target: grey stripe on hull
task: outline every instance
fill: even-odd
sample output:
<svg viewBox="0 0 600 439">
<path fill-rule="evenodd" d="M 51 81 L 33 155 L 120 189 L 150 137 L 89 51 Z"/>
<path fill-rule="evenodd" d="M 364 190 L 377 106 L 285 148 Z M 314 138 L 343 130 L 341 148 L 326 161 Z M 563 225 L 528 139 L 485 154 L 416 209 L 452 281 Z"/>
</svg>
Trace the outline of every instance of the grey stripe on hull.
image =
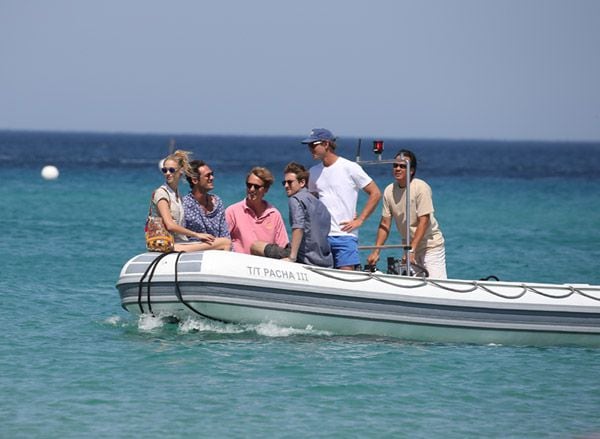
<svg viewBox="0 0 600 439">
<path fill-rule="evenodd" d="M 180 282 L 184 300 L 190 303 L 207 303 L 242 306 L 248 308 L 293 312 L 323 316 L 334 316 L 373 321 L 445 326 L 454 327 L 535 331 L 600 333 L 600 313 L 593 313 L 515 309 L 499 309 L 435 304 L 413 303 L 405 301 L 352 297 L 342 297 L 328 294 L 220 284 L 196 281 L 192 283 Z M 174 283 L 151 283 L 151 305 L 158 310 L 161 305 L 178 301 L 174 293 Z M 128 308 L 133 303 L 137 308 L 138 284 L 120 284 L 119 288 L 123 305 Z M 146 305 L 147 299 L 146 285 L 142 292 L 142 303 Z"/>
</svg>

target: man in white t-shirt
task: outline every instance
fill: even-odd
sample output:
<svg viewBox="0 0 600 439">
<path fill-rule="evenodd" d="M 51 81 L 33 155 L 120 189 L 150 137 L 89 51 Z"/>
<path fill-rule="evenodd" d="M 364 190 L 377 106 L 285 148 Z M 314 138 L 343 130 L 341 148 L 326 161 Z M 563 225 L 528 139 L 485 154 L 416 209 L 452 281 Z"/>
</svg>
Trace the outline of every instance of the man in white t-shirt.
<svg viewBox="0 0 600 439">
<path fill-rule="evenodd" d="M 406 244 L 406 224 L 408 218 L 410 222 L 410 242 L 411 248 L 409 252 L 411 263 L 419 265 L 427 269 L 430 277 L 440 279 L 447 279 L 445 256 L 445 249 L 444 238 L 434 214 L 431 187 L 424 181 L 414 177 L 417 166 L 417 159 L 413 152 L 406 150 L 401 150 L 396 155 L 393 165 L 393 175 L 396 181 L 387 186 L 384 191 L 382 214 L 376 238 L 375 246 L 383 246 L 389 234 L 392 220 L 394 220 L 403 240 Z M 410 211 L 407 219 L 406 208 L 406 176 L 407 168 L 406 157 L 410 162 Z M 367 257 L 367 263 L 375 265 L 379 259 L 381 249 L 377 248 Z"/>
<path fill-rule="evenodd" d="M 314 159 L 322 162 L 310 169 L 309 191 L 315 194 L 327 208 L 331 216 L 331 228 L 328 238 L 334 259 L 334 267 L 346 270 L 353 270 L 360 262 L 360 257 L 358 251 L 358 229 L 373 212 L 381 198 L 381 192 L 375 183 L 358 164 L 339 156 L 335 153 L 336 143 L 336 138 L 329 130 L 322 128 L 315 128 L 302 143 L 307 144 Z M 368 195 L 368 199 L 361 213 L 357 215 L 356 210 L 359 190 L 363 190 Z"/>
</svg>

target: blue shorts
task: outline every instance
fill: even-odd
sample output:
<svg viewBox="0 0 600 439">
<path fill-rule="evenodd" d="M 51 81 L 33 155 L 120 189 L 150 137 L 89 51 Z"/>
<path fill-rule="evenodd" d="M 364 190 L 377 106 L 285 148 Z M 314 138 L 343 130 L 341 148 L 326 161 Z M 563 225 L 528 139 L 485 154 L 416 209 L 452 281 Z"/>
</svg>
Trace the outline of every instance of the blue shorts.
<svg viewBox="0 0 600 439">
<path fill-rule="evenodd" d="M 358 251 L 358 240 L 355 236 L 344 235 L 342 236 L 328 236 L 328 239 L 334 260 L 334 267 L 337 268 L 345 266 L 351 266 L 353 267 L 360 264 L 360 257 Z"/>
</svg>

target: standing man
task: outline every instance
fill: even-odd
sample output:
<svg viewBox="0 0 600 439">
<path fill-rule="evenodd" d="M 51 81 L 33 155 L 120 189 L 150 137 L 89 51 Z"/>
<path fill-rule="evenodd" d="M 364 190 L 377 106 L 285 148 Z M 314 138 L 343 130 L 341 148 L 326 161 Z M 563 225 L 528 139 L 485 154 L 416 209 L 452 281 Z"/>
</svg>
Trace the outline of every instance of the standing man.
<svg viewBox="0 0 600 439">
<path fill-rule="evenodd" d="M 215 238 L 206 249 L 231 250 L 231 244 L 230 236 L 225 217 L 225 210 L 222 200 L 216 195 L 210 193 L 214 188 L 214 174 L 208 164 L 201 160 L 194 160 L 190 162 L 191 175 L 185 175 L 192 191 L 183 198 L 183 204 L 186 228 L 195 232 L 209 234 Z"/>
<path fill-rule="evenodd" d="M 272 173 L 265 167 L 254 167 L 248 174 L 246 178 L 246 198 L 241 201 L 230 206 L 226 209 L 226 218 L 233 246 L 233 251 L 250 254 L 252 245 L 257 241 L 262 241 L 284 247 L 288 242 L 288 237 L 282 217 L 279 211 L 264 199 L 265 196 L 274 180 Z"/>
<path fill-rule="evenodd" d="M 322 162 L 310 169 L 309 191 L 317 195 L 326 207 L 331 215 L 331 228 L 328 238 L 334 258 L 334 267 L 346 270 L 354 270 L 356 265 L 360 264 L 360 257 L 358 251 L 358 229 L 372 213 L 381 198 L 381 193 L 376 184 L 359 165 L 335 154 L 336 138 L 329 130 L 322 128 L 315 128 L 302 143 L 307 144 L 314 159 Z M 358 194 L 361 189 L 368 195 L 368 199 L 361 213 L 357 215 L 356 211 Z"/>
<path fill-rule="evenodd" d="M 307 187 L 309 179 L 309 174 L 305 167 L 300 164 L 292 162 L 285 167 L 283 184 L 288 197 L 289 215 L 289 221 L 292 231 L 292 238 L 290 244 L 284 248 L 274 244 L 268 244 L 264 242 L 255 242 L 252 247 L 252 253 L 277 259 L 284 259 L 324 267 L 333 267 L 333 259 L 328 239 L 331 221 L 330 213 L 321 201 L 308 191 Z"/>
<path fill-rule="evenodd" d="M 413 152 L 406 150 L 401 150 L 397 153 L 393 167 L 393 175 L 396 182 L 388 185 L 384 191 L 384 198 L 381 218 L 378 229 L 375 246 L 383 246 L 389 234 L 392 218 L 395 220 L 397 228 L 401 235 L 404 243 L 406 243 L 406 225 L 407 221 L 406 208 L 406 172 L 407 166 L 406 157 L 410 162 L 410 237 L 411 249 L 409 253 L 411 263 L 419 265 L 427 269 L 430 277 L 438 279 L 447 279 L 444 238 L 434 215 L 431 187 L 421 179 L 414 178 L 417 166 L 417 159 Z M 368 264 L 375 265 L 379 259 L 380 249 L 375 249 L 367 258 Z"/>
</svg>

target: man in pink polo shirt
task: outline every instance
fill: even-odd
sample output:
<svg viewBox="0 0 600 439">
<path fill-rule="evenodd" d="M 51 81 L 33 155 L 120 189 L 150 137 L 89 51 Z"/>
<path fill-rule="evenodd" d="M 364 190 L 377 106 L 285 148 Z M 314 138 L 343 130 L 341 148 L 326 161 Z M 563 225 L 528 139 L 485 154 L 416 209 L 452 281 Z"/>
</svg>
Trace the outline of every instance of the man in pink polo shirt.
<svg viewBox="0 0 600 439">
<path fill-rule="evenodd" d="M 233 251 L 250 254 L 252 244 L 256 241 L 263 241 L 267 243 L 273 243 L 285 248 L 289 241 L 284 222 L 279 211 L 263 198 L 274 181 L 272 173 L 264 167 L 255 167 L 248 174 L 246 180 L 247 193 L 245 199 L 228 207 L 226 211 L 226 219 L 232 240 Z"/>
</svg>

